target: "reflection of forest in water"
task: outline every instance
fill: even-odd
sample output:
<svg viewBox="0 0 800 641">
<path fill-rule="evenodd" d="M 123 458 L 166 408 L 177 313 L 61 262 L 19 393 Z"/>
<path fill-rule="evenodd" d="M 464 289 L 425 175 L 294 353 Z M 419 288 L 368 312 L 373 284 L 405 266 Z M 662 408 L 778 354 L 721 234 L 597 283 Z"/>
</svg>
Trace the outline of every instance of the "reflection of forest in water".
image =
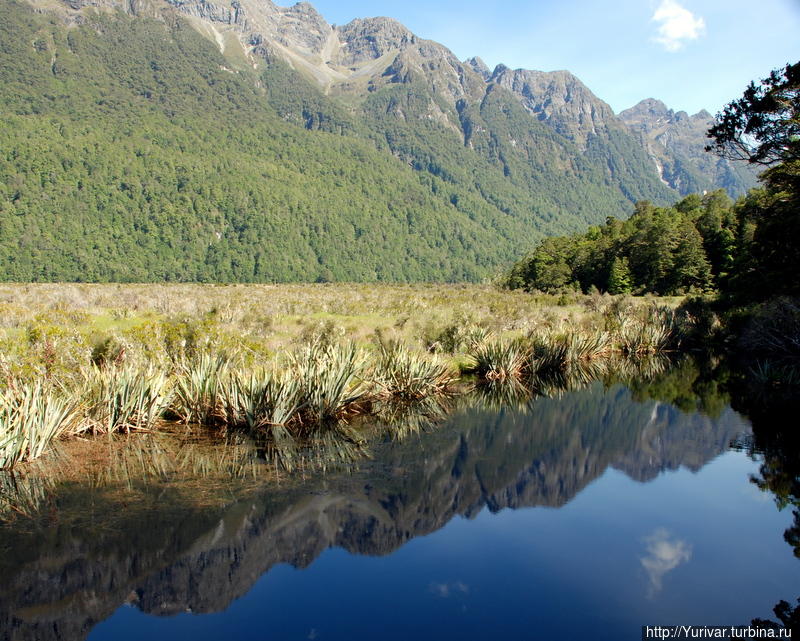
<svg viewBox="0 0 800 641">
<path fill-rule="evenodd" d="M 415 537 L 436 531 L 458 515 L 473 516 L 483 509 L 564 505 L 612 466 L 638 481 L 653 480 L 660 472 L 684 467 L 697 470 L 735 443 L 765 447 L 751 437 L 749 424 L 729 407 L 721 385 L 688 361 L 646 383 L 605 386 L 601 383 L 532 400 L 519 396 L 482 403 L 477 397 L 456 401 L 461 407 L 434 429 L 399 440 L 385 440 L 371 446 L 372 459 L 359 461 L 346 469 L 289 481 L 250 484 L 237 496 L 234 481 L 216 486 L 196 482 L 168 483 L 126 476 L 124 485 L 70 482 L 57 485 L 35 508 L 36 519 L 20 518 L 0 529 L 2 584 L 0 588 L 0 625 L 4 639 L 80 639 L 124 602 L 158 615 L 188 611 L 199 613 L 223 610 L 275 564 L 286 563 L 305 568 L 326 549 L 335 545 L 357 554 L 387 555 Z M 784 476 L 784 460 L 768 455 L 762 470 L 762 486 L 785 501 L 796 501 L 797 491 Z M 145 469 L 152 463 L 140 449 L 127 469 Z"/>
<path fill-rule="evenodd" d="M 784 541 L 793 548 L 794 556 L 800 559 L 800 435 L 797 430 L 796 399 L 783 393 L 773 395 L 751 395 L 750 390 L 742 389 L 735 396 L 735 406 L 748 413 L 752 421 L 752 441 L 750 445 L 751 452 L 758 452 L 763 459 L 758 476 L 751 479 L 761 490 L 772 494 L 778 509 L 792 509 L 793 523 L 784 533 Z M 754 619 L 753 624 L 765 628 L 789 627 L 795 634 L 800 633 L 800 596 L 793 602 L 781 599 L 774 608 L 775 620 Z M 786 595 L 791 599 L 793 595 Z"/>
</svg>

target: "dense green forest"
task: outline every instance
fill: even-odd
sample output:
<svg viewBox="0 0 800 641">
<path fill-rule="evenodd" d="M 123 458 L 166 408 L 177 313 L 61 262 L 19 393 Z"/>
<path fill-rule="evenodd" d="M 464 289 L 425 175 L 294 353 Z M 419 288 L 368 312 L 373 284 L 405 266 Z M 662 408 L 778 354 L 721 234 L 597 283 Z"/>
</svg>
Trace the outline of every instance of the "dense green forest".
<svg viewBox="0 0 800 641">
<path fill-rule="evenodd" d="M 175 14 L 159 20 L 115 14 L 85 14 L 82 25 L 67 27 L 59 18 L 35 12 L 26 4 L 0 0 L 0 279 L 16 281 L 226 281 L 255 282 L 333 280 L 370 281 L 457 281 L 486 279 L 544 235 L 576 231 L 625 209 L 637 197 L 663 202 L 669 192 L 655 180 L 642 182 L 644 159 L 620 151 L 610 176 L 605 149 L 589 149 L 583 155 L 565 139 L 527 115 L 514 98 L 497 87 L 479 104 L 462 104 L 458 115 L 469 141 L 424 117 L 402 120 L 392 115 L 399 104 L 407 115 L 421 113 L 433 98 L 428 88 L 414 81 L 377 90 L 355 107 L 327 98 L 280 61 L 268 59 L 259 71 L 234 69 L 215 47 Z"/>
<path fill-rule="evenodd" d="M 722 189 L 705 196 L 690 195 L 671 207 L 659 208 L 646 201 L 637 202 L 633 215 L 625 222 L 611 217 L 605 225 L 592 227 L 583 234 L 545 239 L 530 255 L 515 264 L 508 277 L 508 286 L 553 291 L 565 288 L 578 288 L 586 292 L 594 288 L 615 294 L 650 292 L 669 295 L 708 291 L 714 288 L 731 273 L 738 238 L 740 242 L 747 233 L 739 205 L 735 206 Z"/>
<path fill-rule="evenodd" d="M 776 294 L 797 295 L 795 270 L 800 264 L 797 255 L 797 192 L 786 183 L 797 180 L 797 162 L 773 168 L 764 177 L 767 186 L 753 190 L 734 204 L 722 189 L 705 195 L 691 194 L 670 207 L 656 207 L 647 201 L 637 202 L 631 217 L 624 221 L 609 217 L 605 225 L 590 227 L 585 233 L 543 239 L 532 252 L 514 264 L 503 283 L 510 287 L 552 292 L 569 289 L 606 291 L 613 294 L 627 293 L 673 295 L 721 291 L 732 296 L 760 300 Z"/>
</svg>

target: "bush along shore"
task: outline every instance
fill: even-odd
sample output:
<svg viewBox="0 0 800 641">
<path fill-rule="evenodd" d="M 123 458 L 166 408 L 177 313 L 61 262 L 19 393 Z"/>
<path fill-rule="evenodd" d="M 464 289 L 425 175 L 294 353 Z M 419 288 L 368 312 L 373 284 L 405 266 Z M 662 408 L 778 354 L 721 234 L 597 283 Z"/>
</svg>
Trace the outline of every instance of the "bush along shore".
<svg viewBox="0 0 800 641">
<path fill-rule="evenodd" d="M 275 323 L 293 322 L 296 328 L 277 349 L 270 342 L 277 328 L 233 316 L 223 321 L 217 309 L 193 319 L 153 315 L 137 306 L 139 317 L 129 308 L 115 311 L 113 322 L 87 304 L 59 304 L 28 319 L 19 307 L 16 322 L 7 314 L 0 355 L 5 378 L 0 394 L 0 468 L 9 469 L 41 457 L 54 439 L 161 429 L 203 430 L 222 436 L 236 431 L 274 445 L 299 444 L 332 432 L 357 445 L 360 438 L 354 419 L 404 413 L 408 408 L 478 387 L 490 398 L 514 398 L 516 389 L 531 389 L 577 373 L 587 378 L 625 361 L 676 350 L 694 318 L 656 300 L 636 300 L 629 297 L 575 297 L 561 305 L 545 305 L 534 295 L 526 294 L 529 313 L 525 318 L 504 316 L 503 298 L 518 295 L 495 292 L 488 308 L 444 321 L 437 313 L 452 308 L 450 299 L 421 310 L 416 326 L 396 305 L 412 288 L 396 288 L 372 311 L 383 320 L 367 336 L 345 329 L 349 315 L 333 315 L 310 327 L 284 318 Z M 103 293 L 108 286 L 85 286 L 83 292 Z M 463 298 L 474 299 L 481 289 L 475 286 Z M 328 295 L 331 287 L 316 287 L 317 296 Z"/>
</svg>

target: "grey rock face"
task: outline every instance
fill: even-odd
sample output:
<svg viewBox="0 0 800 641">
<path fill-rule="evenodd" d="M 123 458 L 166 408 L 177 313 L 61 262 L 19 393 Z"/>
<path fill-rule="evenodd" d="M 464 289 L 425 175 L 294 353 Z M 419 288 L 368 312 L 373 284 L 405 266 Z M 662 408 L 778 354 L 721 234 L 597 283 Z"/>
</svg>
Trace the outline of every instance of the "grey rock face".
<svg viewBox="0 0 800 641">
<path fill-rule="evenodd" d="M 234 0 L 230 6 L 208 2 L 204 0 L 196 1 L 192 0 L 188 1 L 180 0 L 166 0 L 173 6 L 183 13 L 198 18 L 215 22 L 232 25 L 239 25 L 246 29 L 245 14 L 244 10 L 239 3 Z"/>
<path fill-rule="evenodd" d="M 338 36 L 344 44 L 339 62 L 344 66 L 354 65 L 379 58 L 393 50 L 403 50 L 416 43 L 416 37 L 405 27 L 396 20 L 382 17 L 377 18 L 357 19 L 337 29 Z"/>
<path fill-rule="evenodd" d="M 674 112 L 661 101 L 649 98 L 618 114 L 619 118 L 638 136 L 642 145 L 646 148 L 664 181 L 682 194 L 706 191 L 722 187 L 733 197 L 743 194 L 757 183 L 757 172 L 744 163 L 733 163 L 705 151 L 707 130 L 713 125 L 713 117 L 706 109 L 690 116 L 684 111 Z"/>
<path fill-rule="evenodd" d="M 544 72 L 520 69 L 511 70 L 500 64 L 491 76 L 491 80 L 515 94 L 526 109 L 540 120 L 545 121 L 559 133 L 574 141 L 581 146 L 585 145 L 588 136 L 595 134 L 616 120 L 612 109 L 597 97 L 577 78 L 567 71 Z"/>
<path fill-rule="evenodd" d="M 330 26 L 311 4 L 305 2 L 301 2 L 281 12 L 276 34 L 280 43 L 288 47 L 296 47 L 300 52 L 308 54 L 320 54 L 332 31 Z"/>
<path fill-rule="evenodd" d="M 331 33 L 331 28 L 311 4 L 302 2 L 287 8 L 277 6 L 268 0 L 264 2 L 256 0 L 233 0 L 214 3 L 204 0 L 165 0 L 172 6 L 183 14 L 197 19 L 234 27 L 234 31 L 240 34 L 240 40 L 245 51 L 250 47 L 259 46 L 266 40 L 272 41 L 303 55 L 319 54 L 323 49 Z"/>
<path fill-rule="evenodd" d="M 466 60 L 465 64 L 484 79 L 484 81 L 488 81 L 491 77 L 491 71 L 482 59 L 476 56 Z"/>
<path fill-rule="evenodd" d="M 633 107 L 620 113 L 619 116 L 629 127 L 643 131 L 648 132 L 672 120 L 674 114 L 662 101 L 651 98 L 643 100 Z"/>
</svg>

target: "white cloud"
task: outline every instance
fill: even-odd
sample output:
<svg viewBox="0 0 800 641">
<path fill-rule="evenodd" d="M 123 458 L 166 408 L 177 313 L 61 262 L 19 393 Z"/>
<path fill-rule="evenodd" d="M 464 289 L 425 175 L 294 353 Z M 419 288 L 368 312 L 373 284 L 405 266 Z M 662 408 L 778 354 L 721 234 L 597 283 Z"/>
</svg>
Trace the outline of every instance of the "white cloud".
<svg viewBox="0 0 800 641">
<path fill-rule="evenodd" d="M 705 20 L 701 17 L 697 16 L 674 0 L 662 0 L 652 17 L 652 21 L 658 23 L 657 34 L 652 40 L 662 45 L 668 52 L 675 52 L 681 49 L 687 41 L 695 40 L 705 34 Z"/>
</svg>

